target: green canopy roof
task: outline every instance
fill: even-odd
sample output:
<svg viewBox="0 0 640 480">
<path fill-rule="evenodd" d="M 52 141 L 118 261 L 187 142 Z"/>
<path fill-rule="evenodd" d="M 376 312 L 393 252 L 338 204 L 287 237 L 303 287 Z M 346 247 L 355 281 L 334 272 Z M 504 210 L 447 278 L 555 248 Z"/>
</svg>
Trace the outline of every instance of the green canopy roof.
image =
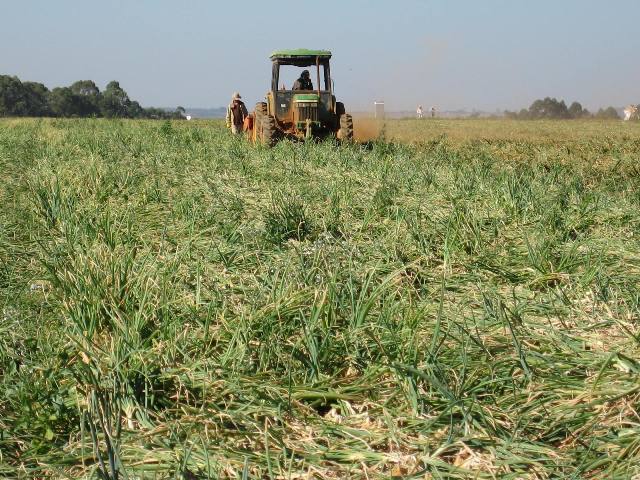
<svg viewBox="0 0 640 480">
<path fill-rule="evenodd" d="M 270 56 L 271 59 L 278 58 L 285 58 L 308 57 L 318 57 L 331 58 L 331 52 L 327 50 L 321 50 L 299 49 L 288 49 L 286 50 L 277 50 L 273 52 Z"/>
</svg>

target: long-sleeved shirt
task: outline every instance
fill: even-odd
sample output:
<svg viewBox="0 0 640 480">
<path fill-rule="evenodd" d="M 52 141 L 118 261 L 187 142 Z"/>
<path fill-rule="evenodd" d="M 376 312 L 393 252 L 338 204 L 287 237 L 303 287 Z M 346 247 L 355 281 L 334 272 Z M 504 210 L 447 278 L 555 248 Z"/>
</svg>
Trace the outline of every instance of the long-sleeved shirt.
<svg viewBox="0 0 640 480">
<path fill-rule="evenodd" d="M 243 123 L 245 118 L 248 114 L 245 104 L 239 100 L 234 100 L 228 105 L 226 115 L 226 123 L 229 128 L 232 124 L 240 127 Z"/>
<path fill-rule="evenodd" d="M 293 86 L 293 90 L 313 90 L 313 85 L 310 79 L 305 79 L 301 77 L 294 82 Z"/>
</svg>

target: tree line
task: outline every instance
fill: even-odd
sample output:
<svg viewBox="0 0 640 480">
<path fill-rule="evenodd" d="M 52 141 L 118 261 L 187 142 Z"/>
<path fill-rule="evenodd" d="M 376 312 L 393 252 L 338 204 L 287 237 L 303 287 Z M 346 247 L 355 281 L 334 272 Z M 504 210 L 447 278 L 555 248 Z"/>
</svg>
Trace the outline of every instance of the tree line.
<svg viewBox="0 0 640 480">
<path fill-rule="evenodd" d="M 117 81 L 110 81 L 102 93 L 92 80 L 78 80 L 68 87 L 58 87 L 51 90 L 41 83 L 27 81 L 23 82 L 16 76 L 0 75 L 0 116 L 67 117 L 143 118 L 174 119 L 184 119 L 184 107 L 177 107 L 175 111 L 168 111 L 158 108 L 143 108 L 136 100 L 131 100 L 126 92 Z"/>
<path fill-rule="evenodd" d="M 528 109 L 523 109 L 518 112 L 505 111 L 505 117 L 516 119 L 582 119 L 586 118 L 609 119 L 620 119 L 617 111 L 614 107 L 600 108 L 596 113 L 592 113 L 578 102 L 573 102 L 568 108 L 564 100 L 558 100 L 555 98 L 545 97 L 547 98 L 535 100 Z"/>
</svg>

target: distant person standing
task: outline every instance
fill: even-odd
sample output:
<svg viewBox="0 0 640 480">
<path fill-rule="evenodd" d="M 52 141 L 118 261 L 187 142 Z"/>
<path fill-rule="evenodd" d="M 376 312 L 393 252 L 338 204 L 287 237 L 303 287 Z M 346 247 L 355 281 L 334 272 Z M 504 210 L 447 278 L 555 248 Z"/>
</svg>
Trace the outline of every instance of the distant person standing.
<svg viewBox="0 0 640 480">
<path fill-rule="evenodd" d="M 434 106 L 432 106 L 430 110 L 431 112 L 431 118 L 435 118 L 436 112 L 436 107 Z"/>
<path fill-rule="evenodd" d="M 417 108 L 416 112 L 418 120 L 423 118 L 423 109 L 422 105 L 419 105 Z"/>
<path fill-rule="evenodd" d="M 226 122 L 227 128 L 231 128 L 232 134 L 242 134 L 244 121 L 248 114 L 247 108 L 240 98 L 242 98 L 238 92 L 234 92 L 231 102 L 227 107 L 226 118 Z"/>
</svg>

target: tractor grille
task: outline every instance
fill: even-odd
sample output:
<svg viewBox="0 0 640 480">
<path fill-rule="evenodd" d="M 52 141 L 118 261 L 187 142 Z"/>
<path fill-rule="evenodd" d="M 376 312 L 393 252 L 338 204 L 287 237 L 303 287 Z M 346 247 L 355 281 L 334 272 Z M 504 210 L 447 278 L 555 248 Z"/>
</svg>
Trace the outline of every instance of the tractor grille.
<svg viewBox="0 0 640 480">
<path fill-rule="evenodd" d="M 307 102 L 297 102 L 296 105 L 297 122 L 303 122 L 308 119 L 314 122 L 318 120 L 318 108 L 317 103 Z"/>
</svg>

